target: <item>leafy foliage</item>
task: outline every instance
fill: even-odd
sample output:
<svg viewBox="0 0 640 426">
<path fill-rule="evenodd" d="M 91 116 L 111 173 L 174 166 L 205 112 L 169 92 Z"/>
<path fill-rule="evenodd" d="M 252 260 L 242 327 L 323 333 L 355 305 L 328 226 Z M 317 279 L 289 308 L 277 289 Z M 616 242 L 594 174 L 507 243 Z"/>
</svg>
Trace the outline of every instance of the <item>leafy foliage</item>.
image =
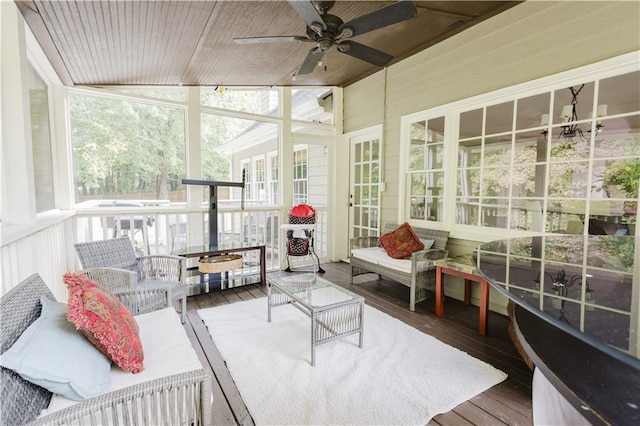
<svg viewBox="0 0 640 426">
<path fill-rule="evenodd" d="M 612 188 L 617 186 L 628 198 L 636 199 L 638 196 L 640 177 L 640 158 L 634 158 L 615 162 L 606 169 L 602 176 L 603 183 L 602 188 L 608 192 L 610 192 Z"/>
<path fill-rule="evenodd" d="M 175 188 L 175 182 L 185 174 L 185 124 L 184 113 L 181 109 L 133 102 L 109 98 L 74 94 L 70 97 L 71 111 L 72 145 L 74 165 L 75 183 L 80 199 L 90 196 L 97 198 L 117 198 L 132 194 L 154 193 L 157 199 L 167 199 L 171 180 Z"/>
</svg>

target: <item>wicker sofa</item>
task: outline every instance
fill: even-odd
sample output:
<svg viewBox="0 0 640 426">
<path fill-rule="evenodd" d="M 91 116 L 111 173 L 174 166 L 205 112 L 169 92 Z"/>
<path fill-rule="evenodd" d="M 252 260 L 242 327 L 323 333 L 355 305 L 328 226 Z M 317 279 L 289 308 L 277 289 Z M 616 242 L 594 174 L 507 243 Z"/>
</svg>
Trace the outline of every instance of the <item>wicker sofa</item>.
<svg viewBox="0 0 640 426">
<path fill-rule="evenodd" d="M 167 305 L 162 309 L 136 316 L 145 353 L 145 370 L 137 374 L 126 373 L 115 366 L 111 367 L 111 392 L 82 402 L 75 402 L 54 394 L 25 380 L 13 371 L 2 368 L 0 393 L 1 411 L 0 424 L 13 425 L 31 424 L 46 425 L 80 424 L 85 425 L 111 424 L 130 425 L 157 425 L 164 424 L 207 425 L 212 423 L 211 374 L 207 366 L 203 366 L 194 350 L 174 308 Z M 5 353 L 28 327 L 41 315 L 41 295 L 55 302 L 54 296 L 38 274 L 34 274 L 23 281 L 0 299 L 1 329 L 0 352 Z M 174 362 L 176 358 L 189 360 Z"/>
<path fill-rule="evenodd" d="M 413 229 L 420 239 L 434 240 L 433 246 L 429 249 L 413 252 L 410 259 L 394 259 L 387 255 L 378 243 L 378 237 L 373 236 L 352 238 L 350 242 L 350 249 L 351 283 L 353 283 L 353 277 L 362 274 L 374 273 L 410 287 L 410 293 L 409 310 L 414 311 L 417 302 L 427 299 L 430 290 L 435 289 L 435 267 L 432 261 L 447 257 L 448 253 L 446 249 L 449 233 L 448 231 L 427 229 L 414 227 Z M 397 228 L 399 224 L 387 223 L 382 232 L 388 232 Z"/>
</svg>

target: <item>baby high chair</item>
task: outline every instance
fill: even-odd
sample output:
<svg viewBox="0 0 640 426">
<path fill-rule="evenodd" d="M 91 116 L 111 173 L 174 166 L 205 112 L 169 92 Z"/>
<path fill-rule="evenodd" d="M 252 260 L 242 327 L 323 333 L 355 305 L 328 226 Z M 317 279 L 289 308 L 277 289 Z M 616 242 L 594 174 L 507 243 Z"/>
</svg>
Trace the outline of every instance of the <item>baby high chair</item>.
<svg viewBox="0 0 640 426">
<path fill-rule="evenodd" d="M 292 272 L 289 256 L 312 256 L 315 260 L 315 265 L 318 273 L 322 273 L 326 272 L 320 266 L 319 258 L 314 250 L 314 236 L 316 217 L 316 213 L 312 206 L 305 204 L 299 204 L 290 210 L 288 216 L 289 224 L 282 225 L 282 228 L 286 229 L 286 255 L 287 267 L 284 271 Z"/>
</svg>

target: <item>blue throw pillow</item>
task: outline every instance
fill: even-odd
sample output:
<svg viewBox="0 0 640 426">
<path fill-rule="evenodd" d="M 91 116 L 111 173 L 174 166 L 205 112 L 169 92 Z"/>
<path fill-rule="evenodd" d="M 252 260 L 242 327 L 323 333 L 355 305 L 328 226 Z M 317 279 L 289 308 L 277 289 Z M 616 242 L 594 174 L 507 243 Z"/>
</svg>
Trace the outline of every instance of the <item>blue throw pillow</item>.
<svg viewBox="0 0 640 426">
<path fill-rule="evenodd" d="M 81 401 L 108 393 L 110 386 L 110 360 L 91 344 L 67 319 L 67 304 L 52 301 L 41 296 L 42 309 L 41 316 L 28 327 L 10 349 L 0 356 L 0 364 L 4 367 L 12 370 L 28 381 L 72 400 Z"/>
</svg>

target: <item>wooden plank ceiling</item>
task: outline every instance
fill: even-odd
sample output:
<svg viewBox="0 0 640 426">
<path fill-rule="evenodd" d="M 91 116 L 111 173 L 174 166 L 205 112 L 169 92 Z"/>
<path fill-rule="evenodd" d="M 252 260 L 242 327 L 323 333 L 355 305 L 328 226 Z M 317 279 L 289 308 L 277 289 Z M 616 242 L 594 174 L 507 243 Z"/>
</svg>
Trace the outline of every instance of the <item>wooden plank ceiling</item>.
<svg viewBox="0 0 640 426">
<path fill-rule="evenodd" d="M 233 41 L 233 37 L 278 36 L 306 36 L 306 24 L 286 1 L 37 1 L 15 1 L 29 26 L 66 85 L 134 85 L 269 86 L 326 85 L 345 86 L 376 72 L 381 68 L 338 52 L 334 45 L 323 57 L 323 65 L 312 73 L 293 77 L 313 43 L 278 43 L 239 45 Z M 419 13 L 416 18 L 357 36 L 353 40 L 393 55 L 396 62 L 447 38 L 519 3 L 514 1 L 414 1 Z M 338 16 L 345 22 L 394 3 L 390 1 L 337 1 L 329 13 Z"/>
</svg>

